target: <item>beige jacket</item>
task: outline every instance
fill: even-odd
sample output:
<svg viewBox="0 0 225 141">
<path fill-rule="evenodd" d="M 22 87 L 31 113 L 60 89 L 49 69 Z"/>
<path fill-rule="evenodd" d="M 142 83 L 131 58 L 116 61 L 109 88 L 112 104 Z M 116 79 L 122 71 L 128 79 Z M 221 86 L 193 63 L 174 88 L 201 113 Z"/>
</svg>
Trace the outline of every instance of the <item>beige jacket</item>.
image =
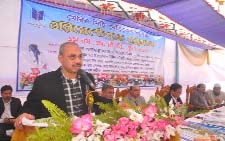
<svg viewBox="0 0 225 141">
<path fill-rule="evenodd" d="M 220 104 L 222 104 L 223 100 L 225 103 L 225 92 L 223 92 L 221 91 L 219 95 L 215 95 L 213 92 L 213 90 L 208 90 L 206 93 L 206 95 L 207 101 L 210 106 L 214 106 Z"/>
</svg>

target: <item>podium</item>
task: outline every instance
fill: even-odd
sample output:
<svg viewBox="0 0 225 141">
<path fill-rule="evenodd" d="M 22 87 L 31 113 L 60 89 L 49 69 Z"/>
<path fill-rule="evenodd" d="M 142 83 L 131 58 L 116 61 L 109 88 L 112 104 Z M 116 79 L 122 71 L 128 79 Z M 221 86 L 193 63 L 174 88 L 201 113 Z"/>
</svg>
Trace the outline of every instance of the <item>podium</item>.
<svg viewBox="0 0 225 141">
<path fill-rule="evenodd" d="M 175 136 L 171 136 L 170 139 L 165 140 L 168 141 L 181 141 L 180 134 L 178 134 L 177 132 Z"/>
<path fill-rule="evenodd" d="M 35 127 L 33 126 L 24 126 L 24 129 L 21 130 L 17 129 L 15 130 L 12 136 L 11 141 L 27 141 L 26 138 L 31 134 L 35 132 Z"/>
<path fill-rule="evenodd" d="M 23 130 L 20 130 L 16 129 L 13 134 L 12 137 L 11 141 L 28 141 L 26 140 L 27 136 L 28 136 L 33 133 L 35 132 L 35 127 L 29 126 L 25 126 Z M 167 141 L 181 141 L 180 136 L 179 134 L 174 135 L 176 136 L 171 136 L 170 139 L 165 140 Z"/>
</svg>

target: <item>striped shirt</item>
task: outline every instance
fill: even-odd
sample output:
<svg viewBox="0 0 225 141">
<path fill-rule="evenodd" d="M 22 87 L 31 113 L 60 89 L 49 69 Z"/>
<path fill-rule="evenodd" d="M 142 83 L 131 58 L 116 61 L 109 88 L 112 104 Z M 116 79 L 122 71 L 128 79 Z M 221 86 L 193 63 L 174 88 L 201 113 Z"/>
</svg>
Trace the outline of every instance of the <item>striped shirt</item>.
<svg viewBox="0 0 225 141">
<path fill-rule="evenodd" d="M 85 113 L 84 108 L 84 96 L 82 94 L 81 86 L 79 77 L 76 79 L 70 80 L 72 79 L 66 79 L 66 77 L 62 75 L 63 85 L 66 102 L 66 105 L 69 116 L 70 115 L 80 116 L 84 114 Z"/>
</svg>

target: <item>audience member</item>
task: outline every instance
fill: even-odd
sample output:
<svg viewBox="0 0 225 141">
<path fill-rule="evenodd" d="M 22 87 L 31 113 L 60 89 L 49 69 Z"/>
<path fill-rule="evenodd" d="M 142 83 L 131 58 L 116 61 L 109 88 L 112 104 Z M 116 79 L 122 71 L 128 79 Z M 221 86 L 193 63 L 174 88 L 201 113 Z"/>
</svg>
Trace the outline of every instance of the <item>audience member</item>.
<svg viewBox="0 0 225 141">
<path fill-rule="evenodd" d="M 82 73 L 78 74 L 78 72 L 81 68 L 82 64 L 82 55 L 81 48 L 76 43 L 70 42 L 66 42 L 61 45 L 59 49 L 58 59 L 62 66 L 55 71 L 49 72 L 41 75 L 37 77 L 33 85 L 32 89 L 28 95 L 27 100 L 23 105 L 21 115 L 16 119 L 15 126 L 16 128 L 21 129 L 23 128 L 22 123 L 22 118 L 25 117 L 29 119 L 36 119 L 40 118 L 49 117 L 50 115 L 48 111 L 41 102 L 42 99 L 48 100 L 55 104 L 69 115 L 73 115 L 80 116 L 88 113 L 88 106 L 85 101 L 86 93 L 89 90 L 93 90 L 92 85 L 88 82 L 92 81 L 94 84 L 94 77 L 89 73 L 82 74 Z M 94 101 L 108 101 L 104 98 L 97 95 L 99 94 L 94 93 Z M 90 81 L 87 80 L 89 77 Z"/>
<path fill-rule="evenodd" d="M 225 92 L 222 92 L 221 89 L 221 85 L 217 83 L 215 84 L 214 85 L 213 90 L 208 90 L 206 93 L 206 95 L 209 105 L 214 107 L 218 107 L 223 104 L 225 104 L 222 102 L 225 102 Z"/>
<path fill-rule="evenodd" d="M 181 85 L 177 83 L 173 83 L 170 87 L 169 93 L 168 94 L 164 96 L 165 102 L 166 100 L 167 105 L 169 105 L 169 103 L 172 99 L 174 105 L 179 104 L 177 103 L 182 104 L 183 104 L 182 100 L 181 100 L 180 96 L 182 92 L 182 87 Z"/>
<path fill-rule="evenodd" d="M 19 112 L 20 111 L 22 106 L 21 103 L 20 99 L 13 97 L 12 96 L 12 92 L 13 90 L 11 86 L 10 85 L 6 85 L 1 88 L 1 95 L 2 97 L 0 99 L 0 116 L 1 120 L 0 127 L 0 136 L 6 136 L 6 130 L 13 129 L 14 129 L 14 124 L 13 126 L 16 117 L 18 116 Z"/>
<path fill-rule="evenodd" d="M 208 110 L 212 108 L 208 105 L 208 103 L 206 98 L 206 94 L 205 91 L 206 87 L 205 84 L 201 84 L 203 83 L 197 85 L 197 89 L 193 92 L 194 93 L 190 95 L 190 104 L 194 106 L 193 109 L 190 110 L 198 110 L 203 109 Z"/>
<path fill-rule="evenodd" d="M 114 87 L 112 85 L 104 84 L 102 88 L 102 91 L 101 96 L 107 99 L 113 99 L 114 95 Z M 101 109 L 100 109 L 98 105 L 95 103 L 93 106 L 93 112 L 98 115 L 99 114 L 103 113 L 105 111 Z M 106 101 L 102 101 L 102 103 L 111 103 L 113 102 Z"/>
<path fill-rule="evenodd" d="M 106 98 L 107 99 L 113 99 L 114 95 L 114 87 L 112 85 L 104 84 L 102 88 L 102 92 L 101 96 Z"/>
<path fill-rule="evenodd" d="M 143 98 L 140 94 L 140 86 L 136 85 L 132 86 L 130 86 L 129 93 L 125 98 L 130 102 L 130 104 L 137 106 L 140 106 L 146 103 L 144 97 Z"/>
</svg>

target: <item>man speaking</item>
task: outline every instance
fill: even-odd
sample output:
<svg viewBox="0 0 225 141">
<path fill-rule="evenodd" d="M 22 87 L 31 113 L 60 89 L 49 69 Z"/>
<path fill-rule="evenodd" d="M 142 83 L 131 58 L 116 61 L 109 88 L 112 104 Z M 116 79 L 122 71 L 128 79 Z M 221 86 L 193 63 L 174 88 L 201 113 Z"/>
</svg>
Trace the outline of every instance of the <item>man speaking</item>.
<svg viewBox="0 0 225 141">
<path fill-rule="evenodd" d="M 23 128 L 22 123 L 22 118 L 25 117 L 29 119 L 36 119 L 43 118 L 51 116 L 50 115 L 46 108 L 45 108 L 41 102 L 41 100 L 48 100 L 55 104 L 69 115 L 81 116 L 88 113 L 88 106 L 85 101 L 86 96 L 86 92 L 90 90 L 94 90 L 94 77 L 89 73 L 80 70 L 82 65 L 82 53 L 80 48 L 77 43 L 67 42 L 61 45 L 59 49 L 58 59 L 62 66 L 55 71 L 50 72 L 43 74 L 36 78 L 32 89 L 28 95 L 27 100 L 23 105 L 21 115 L 16 119 L 15 126 L 16 128 L 21 129 Z M 94 93 L 95 102 L 105 101 L 105 98 L 101 97 Z"/>
</svg>

